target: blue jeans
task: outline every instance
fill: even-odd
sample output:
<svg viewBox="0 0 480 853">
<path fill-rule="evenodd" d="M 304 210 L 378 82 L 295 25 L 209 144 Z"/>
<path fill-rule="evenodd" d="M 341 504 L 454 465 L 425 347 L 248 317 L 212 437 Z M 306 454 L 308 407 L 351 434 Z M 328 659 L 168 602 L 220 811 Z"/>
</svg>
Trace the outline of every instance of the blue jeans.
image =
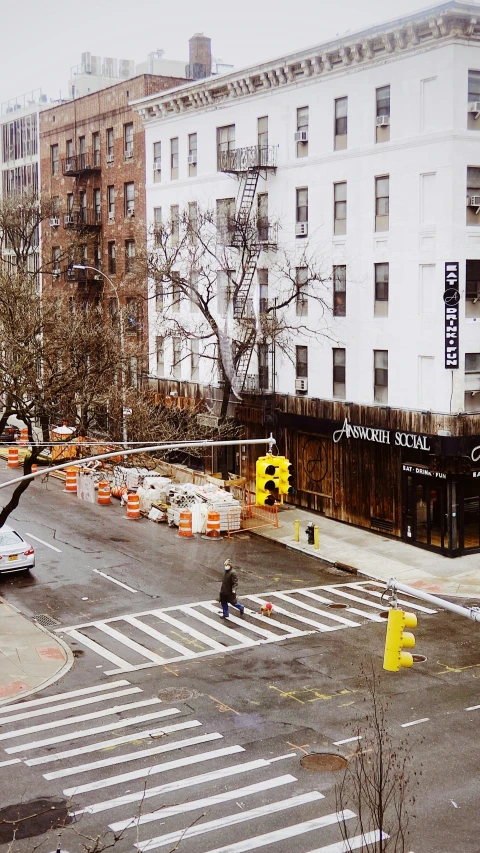
<svg viewBox="0 0 480 853">
<path fill-rule="evenodd" d="M 226 619 L 229 615 L 229 606 L 228 602 L 224 601 L 226 602 L 221 602 L 222 612 L 223 610 L 223 615 Z M 240 612 L 242 615 L 244 611 L 244 606 L 238 602 L 235 603 L 231 605 L 241 611 Z"/>
</svg>

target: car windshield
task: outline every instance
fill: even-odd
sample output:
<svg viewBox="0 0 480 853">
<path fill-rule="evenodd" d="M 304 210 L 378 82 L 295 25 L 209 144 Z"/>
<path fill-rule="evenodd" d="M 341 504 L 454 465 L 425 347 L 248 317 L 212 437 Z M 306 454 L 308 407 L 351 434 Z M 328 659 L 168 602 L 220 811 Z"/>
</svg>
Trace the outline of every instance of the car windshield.
<svg viewBox="0 0 480 853">
<path fill-rule="evenodd" d="M 13 547 L 18 546 L 24 542 L 19 535 L 14 531 L 0 531 L 0 547 Z"/>
</svg>

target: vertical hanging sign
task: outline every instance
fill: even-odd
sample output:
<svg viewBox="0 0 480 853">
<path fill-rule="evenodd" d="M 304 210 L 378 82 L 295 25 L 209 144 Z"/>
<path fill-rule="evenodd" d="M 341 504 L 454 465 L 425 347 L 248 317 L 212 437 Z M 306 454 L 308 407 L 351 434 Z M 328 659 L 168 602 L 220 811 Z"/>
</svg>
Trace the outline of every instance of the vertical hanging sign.
<svg viewBox="0 0 480 853">
<path fill-rule="evenodd" d="M 447 262 L 445 265 L 445 288 L 443 296 L 445 307 L 445 369 L 458 369 L 459 365 L 459 303 L 460 299 L 459 286 L 459 266 L 458 262 Z"/>
</svg>

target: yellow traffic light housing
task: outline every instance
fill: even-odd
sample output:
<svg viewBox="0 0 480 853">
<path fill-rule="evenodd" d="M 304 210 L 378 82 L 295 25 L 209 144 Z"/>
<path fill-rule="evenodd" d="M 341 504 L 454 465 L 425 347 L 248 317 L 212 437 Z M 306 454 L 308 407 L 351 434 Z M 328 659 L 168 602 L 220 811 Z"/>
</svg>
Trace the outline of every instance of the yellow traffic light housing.
<svg viewBox="0 0 480 853">
<path fill-rule="evenodd" d="M 404 648 L 410 649 L 415 647 L 415 639 L 413 634 L 403 629 L 408 628 L 415 628 L 417 625 L 417 618 L 415 614 L 406 612 L 394 608 L 389 610 L 384 656 L 383 669 L 390 671 L 398 671 L 403 667 L 413 667 L 413 656 L 408 652 L 403 651 Z"/>
<path fill-rule="evenodd" d="M 287 458 L 282 456 L 278 457 L 279 463 L 279 481 L 280 479 L 279 490 L 281 495 L 292 495 L 296 492 L 293 486 L 293 474 L 294 471 L 293 466 Z"/>
<path fill-rule="evenodd" d="M 263 506 L 270 506 L 274 505 L 276 500 L 278 499 L 274 493 L 278 493 L 279 485 L 278 458 L 268 455 L 257 459 L 256 465 L 256 504 Z"/>
</svg>

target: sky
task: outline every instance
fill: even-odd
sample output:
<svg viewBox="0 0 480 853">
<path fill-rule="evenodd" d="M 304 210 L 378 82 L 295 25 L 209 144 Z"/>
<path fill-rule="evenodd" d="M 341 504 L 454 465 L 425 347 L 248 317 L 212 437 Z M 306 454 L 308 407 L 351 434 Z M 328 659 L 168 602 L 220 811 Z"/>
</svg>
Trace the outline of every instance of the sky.
<svg viewBox="0 0 480 853">
<path fill-rule="evenodd" d="M 238 0 L 231 2 L 216 0 L 181 0 L 173 4 L 164 0 L 78 0 L 72 3 L 65 0 L 17 0 L 18 4 L 0 0 L 1 27 L 0 32 L 1 73 L 0 78 L 0 103 L 40 87 L 49 97 L 56 98 L 67 94 L 71 66 L 79 64 L 83 50 L 97 55 L 145 61 L 149 52 L 162 48 L 167 59 L 188 60 L 188 39 L 197 31 L 211 37 L 213 56 L 238 68 L 316 44 L 331 38 L 416 11 L 434 4 L 428 0 L 287 0 Z"/>
</svg>

